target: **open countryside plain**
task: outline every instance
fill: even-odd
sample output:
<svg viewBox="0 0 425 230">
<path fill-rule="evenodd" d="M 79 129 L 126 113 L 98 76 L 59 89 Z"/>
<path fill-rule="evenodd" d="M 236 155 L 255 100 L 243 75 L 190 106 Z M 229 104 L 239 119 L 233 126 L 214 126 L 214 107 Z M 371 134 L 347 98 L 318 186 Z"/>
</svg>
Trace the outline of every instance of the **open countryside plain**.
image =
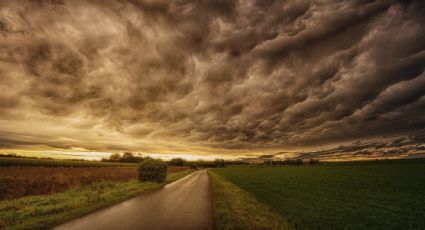
<svg viewBox="0 0 425 230">
<path fill-rule="evenodd" d="M 0 230 L 39 230 L 56 228 L 63 230 L 224 230 L 355 229 L 425 230 L 425 0 L 0 0 Z"/>
<path fill-rule="evenodd" d="M 374 163 L 336 164 L 330 165 L 306 166 L 262 167 L 234 167 L 212 170 L 212 174 L 230 182 L 252 195 L 256 200 L 265 205 L 278 214 L 291 225 L 298 229 L 424 229 L 425 223 L 425 161 L 421 160 L 397 161 Z M 227 223 L 216 223 L 217 229 L 227 229 L 219 227 Z M 247 213 L 240 212 L 239 215 L 245 215 L 256 210 L 247 210 Z M 220 218 L 215 220 L 221 222 Z"/>
</svg>

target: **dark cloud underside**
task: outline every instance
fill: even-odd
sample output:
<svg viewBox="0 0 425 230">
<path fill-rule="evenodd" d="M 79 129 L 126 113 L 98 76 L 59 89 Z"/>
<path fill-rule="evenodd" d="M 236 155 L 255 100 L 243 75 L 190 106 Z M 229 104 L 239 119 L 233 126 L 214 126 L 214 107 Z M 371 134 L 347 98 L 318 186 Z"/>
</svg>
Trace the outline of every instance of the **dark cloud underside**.
<svg viewBox="0 0 425 230">
<path fill-rule="evenodd" d="M 397 138 L 422 133 L 425 125 L 425 4 L 421 1 L 348 1 L 199 0 L 170 0 L 84 1 L 80 0 L 22 1 L 0 1 L 0 147 L 5 149 L 40 146 L 59 148 L 78 147 L 97 150 L 132 150 L 251 152 L 325 146 L 374 138 Z M 424 139 L 410 139 L 422 147 Z"/>
</svg>

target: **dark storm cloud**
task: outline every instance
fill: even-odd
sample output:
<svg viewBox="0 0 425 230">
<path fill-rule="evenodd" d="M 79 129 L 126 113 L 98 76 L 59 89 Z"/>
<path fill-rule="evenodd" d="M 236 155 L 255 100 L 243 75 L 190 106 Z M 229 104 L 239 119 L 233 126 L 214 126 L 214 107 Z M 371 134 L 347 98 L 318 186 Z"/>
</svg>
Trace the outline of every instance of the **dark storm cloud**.
<svg viewBox="0 0 425 230">
<path fill-rule="evenodd" d="M 357 141 L 347 145 L 341 145 L 337 147 L 318 151 L 306 151 L 293 153 L 295 159 L 313 159 L 336 160 L 368 159 L 389 158 L 393 157 L 397 158 L 401 157 L 406 158 L 414 158 L 423 156 L 425 153 L 425 139 L 423 139 L 425 132 L 423 131 L 419 131 L 414 134 L 390 140 L 369 141 L 365 142 Z M 286 154 L 278 152 L 271 156 L 278 157 Z"/>
<path fill-rule="evenodd" d="M 270 0 L 226 1 L 196 1 L 186 0 L 164 1 L 137 0 L 119 1 L 78 1 L 1 1 L 0 6 L 0 110 L 3 132 L 36 133 L 43 124 L 50 129 L 36 140 L 38 144 L 50 145 L 49 137 L 58 137 L 57 143 L 63 142 L 64 148 L 77 145 L 93 149 L 122 148 L 147 144 L 149 149 L 155 148 L 169 150 L 190 146 L 187 150 L 194 149 L 258 152 L 265 150 L 288 149 L 329 145 L 371 138 L 394 138 L 421 132 L 425 126 L 425 4 L 420 1 L 276 1 Z M 21 146 L 26 141 L 11 135 L 2 147 Z M 122 141 L 118 145 L 106 143 L 113 139 Z M 412 137 L 411 142 L 421 142 Z"/>
</svg>

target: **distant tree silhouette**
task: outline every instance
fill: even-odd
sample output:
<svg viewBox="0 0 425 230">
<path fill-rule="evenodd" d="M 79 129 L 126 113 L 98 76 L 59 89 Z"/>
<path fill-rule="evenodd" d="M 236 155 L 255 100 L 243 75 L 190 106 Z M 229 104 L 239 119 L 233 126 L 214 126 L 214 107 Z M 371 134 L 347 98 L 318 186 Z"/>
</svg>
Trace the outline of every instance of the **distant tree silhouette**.
<svg viewBox="0 0 425 230">
<path fill-rule="evenodd" d="M 184 166 L 186 165 L 186 161 L 184 159 L 180 158 L 174 158 L 170 160 L 168 164 L 170 166 Z"/>
<path fill-rule="evenodd" d="M 215 159 L 214 164 L 216 168 L 219 168 L 226 167 L 226 165 L 224 159 Z"/>
</svg>

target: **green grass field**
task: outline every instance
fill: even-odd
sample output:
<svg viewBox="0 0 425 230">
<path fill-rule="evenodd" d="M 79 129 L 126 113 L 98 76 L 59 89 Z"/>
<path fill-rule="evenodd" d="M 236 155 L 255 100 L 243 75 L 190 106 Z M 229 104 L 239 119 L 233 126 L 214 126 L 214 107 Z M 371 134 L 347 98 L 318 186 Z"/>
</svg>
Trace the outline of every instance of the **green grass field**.
<svg viewBox="0 0 425 230">
<path fill-rule="evenodd" d="M 137 164 L 131 163 L 124 163 L 102 162 L 92 161 L 72 160 L 68 160 L 46 159 L 28 158 L 8 157 L 0 157 L 0 167 L 29 166 L 57 167 L 128 167 L 137 166 Z"/>
<path fill-rule="evenodd" d="M 213 170 L 214 173 L 228 180 L 253 196 L 258 202 L 266 205 L 288 222 L 293 224 L 299 229 L 425 229 L 425 162 L 421 159 L 411 161 L 397 161 L 374 163 L 365 163 L 307 166 L 259 167 L 235 167 Z"/>
</svg>

